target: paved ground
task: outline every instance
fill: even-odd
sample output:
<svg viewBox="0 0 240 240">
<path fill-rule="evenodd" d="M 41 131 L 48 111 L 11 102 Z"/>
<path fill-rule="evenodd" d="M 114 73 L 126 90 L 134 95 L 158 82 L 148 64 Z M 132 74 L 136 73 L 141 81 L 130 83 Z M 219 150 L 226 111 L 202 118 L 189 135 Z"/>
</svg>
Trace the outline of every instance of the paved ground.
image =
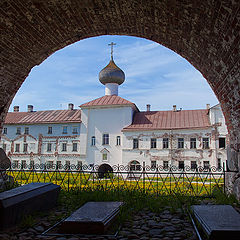
<svg viewBox="0 0 240 240">
<path fill-rule="evenodd" d="M 106 239 L 112 240 L 115 239 L 119 240 L 136 239 L 146 240 L 149 239 L 155 240 L 159 239 L 166 240 L 192 240 L 197 239 L 196 235 L 190 222 L 187 215 L 183 213 L 181 209 L 177 209 L 175 213 L 171 213 L 169 208 L 167 206 L 161 213 L 157 214 L 150 211 L 146 209 L 138 213 L 130 220 L 125 221 L 118 234 L 117 237 L 85 236 L 78 237 L 74 236 L 69 237 L 63 236 L 43 236 L 40 234 L 50 227 L 51 218 L 47 217 L 42 217 L 34 227 L 24 229 L 16 228 L 4 232 L 0 232 L 0 240 L 36 240 L 40 239 L 75 240 L 80 239 L 84 240 L 91 239 L 99 240 Z M 61 216 L 62 212 L 60 211 L 56 211 L 55 214 Z"/>
</svg>

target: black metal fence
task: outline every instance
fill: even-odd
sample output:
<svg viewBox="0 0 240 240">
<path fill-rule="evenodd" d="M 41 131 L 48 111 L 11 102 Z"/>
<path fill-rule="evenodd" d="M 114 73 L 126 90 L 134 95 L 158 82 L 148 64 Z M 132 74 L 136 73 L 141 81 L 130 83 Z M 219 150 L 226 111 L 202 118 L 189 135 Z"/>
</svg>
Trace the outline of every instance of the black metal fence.
<svg viewBox="0 0 240 240">
<path fill-rule="evenodd" d="M 18 165 L 13 165 L 5 172 L 16 182 L 20 185 L 27 184 L 33 182 L 51 182 L 60 185 L 62 189 L 67 191 L 74 190 L 82 191 L 87 190 L 120 191 L 124 190 L 131 191 L 135 190 L 160 195 L 178 194 L 182 195 L 211 197 L 216 190 L 225 190 L 225 172 L 224 168 L 207 167 L 209 168 L 196 167 L 192 169 L 189 167 L 182 168 L 180 169 L 174 166 L 170 167 L 156 166 L 147 166 L 143 165 L 131 166 L 116 165 L 103 168 L 102 166 L 94 165 L 56 165 L 52 164 Z"/>
</svg>

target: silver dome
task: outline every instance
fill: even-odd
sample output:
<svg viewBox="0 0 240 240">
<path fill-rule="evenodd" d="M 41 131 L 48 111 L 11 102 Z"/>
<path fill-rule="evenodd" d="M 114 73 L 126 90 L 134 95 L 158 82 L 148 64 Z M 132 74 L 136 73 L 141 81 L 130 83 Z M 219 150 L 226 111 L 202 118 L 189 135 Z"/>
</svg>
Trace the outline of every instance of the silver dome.
<svg viewBox="0 0 240 240">
<path fill-rule="evenodd" d="M 102 84 L 113 83 L 118 83 L 116 84 L 120 85 L 124 82 L 125 78 L 125 74 L 124 73 L 115 63 L 112 59 L 111 59 L 108 65 L 100 71 L 99 76 L 99 80 Z"/>
</svg>

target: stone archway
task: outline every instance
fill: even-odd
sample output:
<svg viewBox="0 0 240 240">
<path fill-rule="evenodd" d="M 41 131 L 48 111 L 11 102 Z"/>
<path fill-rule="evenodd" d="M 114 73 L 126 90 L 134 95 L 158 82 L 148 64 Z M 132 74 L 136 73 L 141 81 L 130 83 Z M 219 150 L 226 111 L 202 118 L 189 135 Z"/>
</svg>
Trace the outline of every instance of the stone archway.
<svg viewBox="0 0 240 240">
<path fill-rule="evenodd" d="M 33 67 L 39 64 L 54 52 L 68 45 L 85 38 L 109 34 L 126 35 L 142 37 L 155 41 L 171 49 L 185 58 L 202 73 L 212 88 L 220 102 L 222 107 L 230 135 L 230 141 L 228 149 L 228 165 L 235 183 L 234 188 L 236 192 L 240 192 L 240 179 L 234 172 L 239 172 L 240 158 L 240 65 L 239 53 L 240 49 L 239 38 L 240 24 L 239 20 L 240 14 L 240 2 L 232 0 L 216 1 L 205 0 L 188 2 L 179 0 L 140 1 L 136 0 L 131 1 L 121 0 L 117 1 L 107 0 L 84 1 L 72 0 L 53 0 L 47 1 L 39 0 L 17 1 L 5 0 L 0 2 L 0 124 L 4 122 L 5 116 L 13 98 L 21 85 Z"/>
<path fill-rule="evenodd" d="M 98 177 L 101 178 L 109 178 L 111 177 L 111 173 L 113 173 L 113 168 L 108 164 L 103 164 L 99 166 L 98 171 Z"/>
</svg>

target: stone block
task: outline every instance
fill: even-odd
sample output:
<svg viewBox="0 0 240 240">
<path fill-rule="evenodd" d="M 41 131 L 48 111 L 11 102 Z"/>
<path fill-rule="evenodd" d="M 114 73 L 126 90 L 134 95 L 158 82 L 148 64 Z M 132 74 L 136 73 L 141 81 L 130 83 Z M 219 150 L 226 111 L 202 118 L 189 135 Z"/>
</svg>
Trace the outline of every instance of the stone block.
<svg viewBox="0 0 240 240">
<path fill-rule="evenodd" d="M 229 239 L 234 240 L 238 240 L 240 235 L 240 215 L 232 206 L 228 205 L 195 205 L 193 206 L 192 207 L 193 213 L 196 219 L 203 229 L 206 234 L 208 235 L 208 239 L 211 240 L 224 240 Z"/>
<path fill-rule="evenodd" d="M 107 231 L 117 215 L 123 203 L 121 202 L 88 202 L 81 207 L 77 210 L 69 217 L 63 221 L 63 222 L 60 226 L 59 232 L 63 233 L 94 234 L 103 234 Z"/>
<path fill-rule="evenodd" d="M 30 214 L 36 211 L 49 209 L 55 206 L 58 196 L 60 190 L 60 186 L 50 183 L 29 183 L 31 184 L 24 185 L 4 192 L 0 193 L 0 228 L 2 229 L 10 227 L 14 225 L 20 221 L 25 215 Z"/>
<path fill-rule="evenodd" d="M 240 201 L 240 178 L 238 178 L 234 181 L 233 190 L 234 194 L 238 201 Z"/>
</svg>

